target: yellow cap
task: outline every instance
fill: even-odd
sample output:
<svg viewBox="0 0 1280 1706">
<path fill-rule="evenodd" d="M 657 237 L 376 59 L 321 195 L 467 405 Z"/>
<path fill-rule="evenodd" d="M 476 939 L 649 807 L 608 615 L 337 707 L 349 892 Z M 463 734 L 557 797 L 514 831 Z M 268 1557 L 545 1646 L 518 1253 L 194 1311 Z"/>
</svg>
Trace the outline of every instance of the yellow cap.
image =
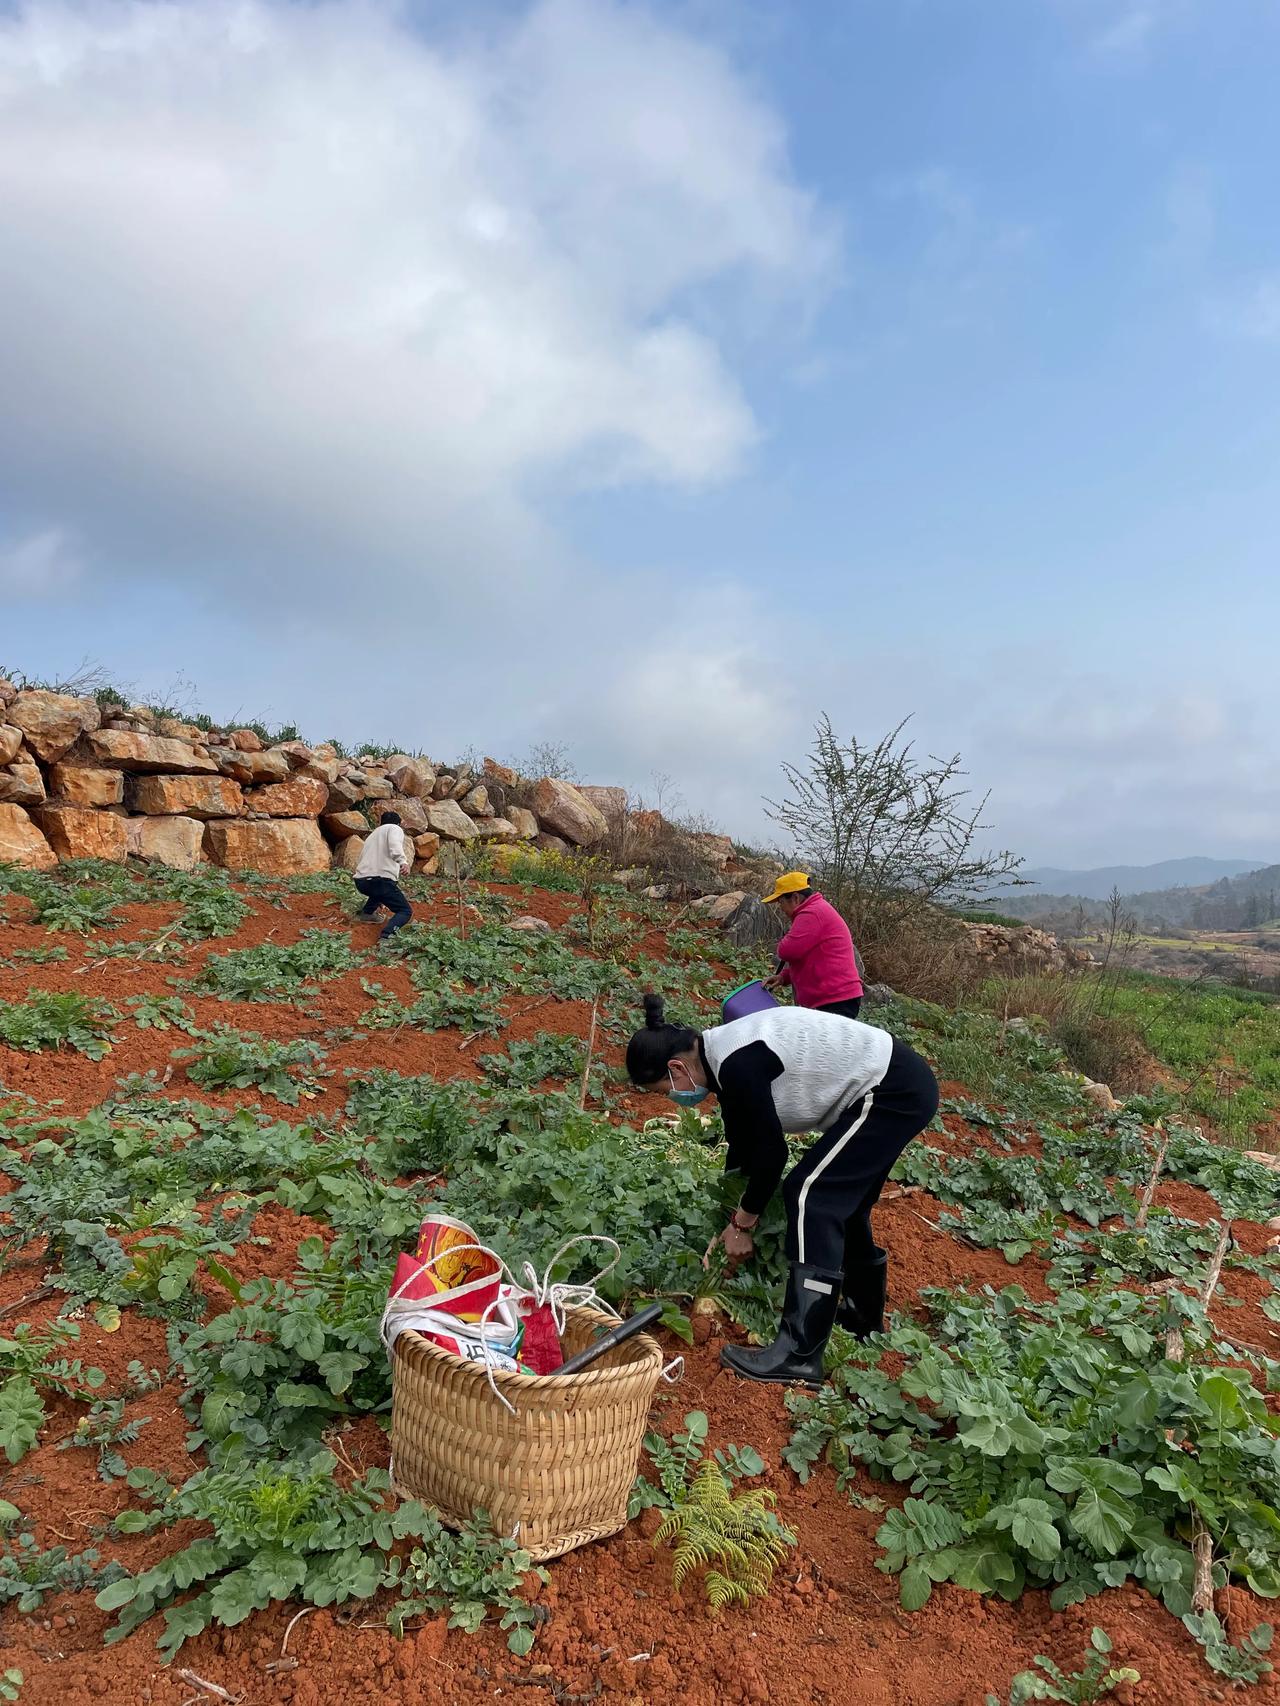
<svg viewBox="0 0 1280 1706">
<path fill-rule="evenodd" d="M 764 903 L 769 904 L 788 894 L 794 894 L 809 888 L 810 882 L 809 875 L 801 871 L 794 871 L 783 874 L 777 878 L 772 892 L 765 897 Z"/>
</svg>

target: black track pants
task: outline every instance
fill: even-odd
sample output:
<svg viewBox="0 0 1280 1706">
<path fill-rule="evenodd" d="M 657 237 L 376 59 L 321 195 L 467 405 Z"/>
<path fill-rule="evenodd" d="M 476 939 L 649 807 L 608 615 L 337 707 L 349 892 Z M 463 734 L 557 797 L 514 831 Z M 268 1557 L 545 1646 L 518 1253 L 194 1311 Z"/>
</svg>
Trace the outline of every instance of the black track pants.
<svg viewBox="0 0 1280 1706">
<path fill-rule="evenodd" d="M 788 1217 L 787 1260 L 831 1271 L 845 1271 L 869 1261 L 876 1251 L 869 1217 L 893 1165 L 910 1140 L 923 1131 L 937 1111 L 939 1096 L 936 1080 L 928 1064 L 906 1044 L 895 1040 L 889 1066 L 881 1082 L 838 1116 L 786 1177 L 782 1189 Z"/>
</svg>

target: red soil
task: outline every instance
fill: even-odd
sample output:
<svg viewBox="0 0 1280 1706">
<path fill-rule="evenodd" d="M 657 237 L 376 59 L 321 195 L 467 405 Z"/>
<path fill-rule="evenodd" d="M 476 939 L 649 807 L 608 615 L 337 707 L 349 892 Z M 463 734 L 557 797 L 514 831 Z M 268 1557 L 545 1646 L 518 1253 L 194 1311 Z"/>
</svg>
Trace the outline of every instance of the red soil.
<svg viewBox="0 0 1280 1706">
<path fill-rule="evenodd" d="M 1143 1681 L 1115 1698 L 1165 1703 L 1225 1699 L 1190 1638 L 1147 1593 L 1131 1586 L 1056 1615 L 1040 1593 L 1010 1605 L 944 1586 L 913 1616 L 899 1610 L 896 1580 L 876 1570 L 878 1515 L 838 1495 L 828 1471 L 802 1486 L 780 1460 L 790 1429 L 783 1392 L 740 1383 L 718 1369 L 719 1326 L 702 1324 L 682 1386 L 658 1397 L 656 1426 L 669 1433 L 693 1407 L 708 1412 L 713 1443 L 750 1442 L 764 1454 L 781 1517 L 798 1531 L 799 1545 L 766 1601 L 713 1618 L 695 1589 L 672 1594 L 669 1555 L 651 1547 L 652 1513 L 620 1535 L 555 1562 L 540 1597 L 549 1617 L 530 1656 L 517 1660 L 493 1627 L 471 1638 L 434 1619 L 396 1642 L 369 1605 L 334 1611 L 281 1607 L 188 1642 L 173 1667 L 160 1664 L 153 1625 L 104 1650 L 105 1616 L 84 1595 L 52 1597 L 30 1617 L 8 1610 L 0 1622 L 0 1667 L 22 1668 L 27 1706 L 85 1706 L 96 1699 L 164 1706 L 229 1698 L 245 1705 L 342 1706 L 355 1697 L 418 1705 L 502 1697 L 537 1706 L 604 1698 L 701 1706 L 766 1699 L 776 1706 L 977 1706 L 1041 1651 L 1076 1670 L 1095 1622 L 1113 1635 L 1116 1662 L 1136 1666 Z M 94 1546 L 134 1570 L 174 1550 L 175 1533 L 117 1537 L 104 1530 L 128 1498 L 123 1482 L 102 1483 L 90 1451 L 57 1449 L 74 1425 L 75 1406 L 56 1400 L 37 1449 L 0 1477 L 0 1494 L 19 1504 L 42 1545 Z M 0 970 L 0 1001 L 21 998 L 29 987 L 84 990 L 120 1005 L 133 993 L 169 994 L 211 954 L 268 940 L 287 944 L 314 927 L 347 929 L 356 948 L 371 946 L 376 926 L 351 926 L 324 895 L 254 900 L 236 937 L 192 946 L 179 966 L 97 957 L 97 945 L 66 937 L 67 963 Z M 340 1112 L 348 1070 L 380 1065 L 441 1078 L 477 1076 L 476 1055 L 543 1031 L 586 1036 L 590 1004 L 519 997 L 509 1002 L 503 1036 L 469 1041 L 457 1033 L 375 1032 L 327 1047 L 330 1078 L 315 1101 L 265 1108 L 293 1121 Z M 1045 1264 L 1031 1257 L 1011 1268 L 997 1252 L 973 1249 L 937 1228 L 940 1205 L 925 1192 L 890 1190 L 876 1215 L 877 1235 L 890 1251 L 890 1306 L 910 1310 L 926 1285 L 1023 1286 L 1034 1299 L 1046 1298 Z M 188 1039 L 178 1032 L 143 1032 L 122 1021 L 113 1053 L 102 1062 L 0 1049 L 0 1082 L 77 1116 L 102 1101 L 122 1073 L 166 1068 Z M 402 967 L 374 961 L 289 1005 L 187 998 L 201 1025 L 224 1023 L 279 1039 L 314 1038 L 357 1024 L 369 1000 L 359 986 L 362 974 L 408 998 L 412 988 Z M 129 1402 L 127 1416 L 152 1418 L 124 1457 L 181 1481 L 199 1465 L 187 1451 L 177 1381 Z M 130 1361 L 166 1368 L 163 1325 L 128 1311 L 116 1333 L 83 1319 L 79 1355 L 120 1391 Z M 274 1204 L 264 1208 L 230 1265 L 240 1278 L 291 1273 L 299 1239 L 325 1229 Z M 40 1297 L 44 1254 L 37 1244 L 0 1263 L 0 1329 L 56 1315 L 60 1296 Z M 1266 1283 L 1229 1268 L 1223 1287 L 1245 1307 L 1214 1310 L 1223 1334 L 1278 1353 L 1280 1329 L 1260 1312 Z M 379 1423 L 368 1417 L 341 1434 L 340 1451 L 358 1468 L 387 1463 L 388 1441 Z M 560 926 L 580 907 L 576 897 L 501 887 L 517 908 Z M 132 940 L 173 920 L 174 908 L 135 906 L 101 942 Z M 0 954 L 50 941 L 16 903 L 0 929 Z M 1157 1200 L 1191 1219 L 1219 1218 L 1207 1194 L 1166 1183 Z M 940 1146 L 965 1154 L 987 1141 L 982 1130 L 948 1114 Z M 1220 1599 L 1237 1636 L 1268 1613 L 1235 1589 Z M 416 916 L 451 927 L 457 920 L 456 897 L 443 883 Z M 225 1108 L 257 1104 L 252 1093 L 196 1094 Z M 858 1494 L 890 1502 L 901 1493 L 859 1478 Z M 165 1094 L 193 1094 L 183 1068 L 175 1063 Z M 1241 1247 L 1261 1251 L 1265 1229 L 1238 1226 Z M 211 1309 L 224 1307 L 226 1295 L 211 1281 L 204 1290 Z M 662 932 L 648 930 L 645 951 L 663 952 Z M 605 1059 L 619 1064 L 620 1050 L 600 1037 Z M 1280 1684 L 1265 1682 L 1259 1696 L 1280 1699 Z"/>
</svg>

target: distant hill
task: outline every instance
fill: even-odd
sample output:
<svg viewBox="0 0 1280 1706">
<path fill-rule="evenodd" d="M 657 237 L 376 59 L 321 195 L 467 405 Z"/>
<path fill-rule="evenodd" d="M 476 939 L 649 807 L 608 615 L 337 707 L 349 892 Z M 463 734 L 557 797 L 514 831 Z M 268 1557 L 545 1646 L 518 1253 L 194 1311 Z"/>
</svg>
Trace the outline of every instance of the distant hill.
<svg viewBox="0 0 1280 1706">
<path fill-rule="evenodd" d="M 1187 857 L 1167 860 L 1144 866 L 1120 865 L 1082 870 L 1048 867 L 1024 869 L 1019 874 L 1036 887 L 1033 891 L 1024 887 L 1004 888 L 991 891 L 991 900 L 1014 894 L 1021 900 L 1031 901 L 1035 894 L 1105 900 L 1115 888 L 1123 895 L 1149 894 L 1170 889 L 1201 887 L 1258 870 L 1260 861 Z"/>
<path fill-rule="evenodd" d="M 1169 926 L 1205 930 L 1253 930 L 1280 921 L 1280 865 L 1271 865 L 1193 885 L 1182 883 L 1164 888 L 1126 888 L 1113 877 L 1114 886 L 1120 888 L 1124 910 L 1135 918 L 1141 927 L 1159 930 Z M 1084 924 L 1105 923 L 1107 912 L 1106 895 L 1086 894 L 1077 889 L 1026 888 L 999 896 L 999 910 L 1067 932 Z M 1141 875 L 1149 877 L 1155 872 L 1197 863 L 1193 861 L 1175 861 L 1142 869 Z M 1070 881 L 1108 873 L 1050 872 L 1051 876 Z M 1116 868 L 1116 877 L 1125 869 Z"/>
</svg>

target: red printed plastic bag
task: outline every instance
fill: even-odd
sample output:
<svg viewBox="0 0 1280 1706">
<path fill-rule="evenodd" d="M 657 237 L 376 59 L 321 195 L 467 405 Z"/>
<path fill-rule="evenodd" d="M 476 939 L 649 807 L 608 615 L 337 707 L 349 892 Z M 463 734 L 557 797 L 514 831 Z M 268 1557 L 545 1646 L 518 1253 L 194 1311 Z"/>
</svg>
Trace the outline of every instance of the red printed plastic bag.
<svg viewBox="0 0 1280 1706">
<path fill-rule="evenodd" d="M 434 1212 L 423 1219 L 413 1256 L 403 1252 L 398 1259 L 390 1295 L 393 1300 L 425 1301 L 432 1310 L 448 1312 L 463 1321 L 477 1323 L 499 1298 L 502 1268 L 496 1255 L 481 1246 L 472 1228 L 444 1214 Z"/>
</svg>

